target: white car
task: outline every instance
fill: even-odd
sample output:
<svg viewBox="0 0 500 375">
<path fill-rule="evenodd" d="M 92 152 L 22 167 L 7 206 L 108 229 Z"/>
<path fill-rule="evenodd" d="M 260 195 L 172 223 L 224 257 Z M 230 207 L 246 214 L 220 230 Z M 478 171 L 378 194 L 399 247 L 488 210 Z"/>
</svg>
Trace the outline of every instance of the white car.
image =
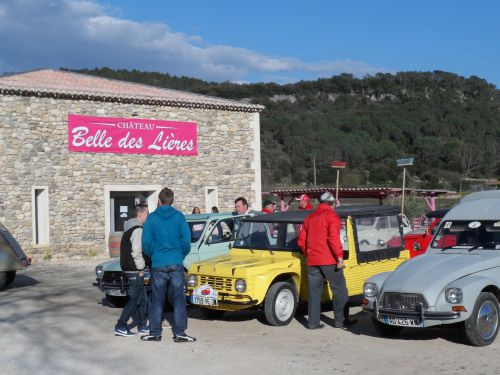
<svg viewBox="0 0 500 375">
<path fill-rule="evenodd" d="M 394 239 L 394 233 L 399 231 L 400 227 L 403 235 L 413 230 L 406 215 L 401 215 L 383 216 L 379 216 L 365 217 L 357 219 L 355 223 L 357 232 L 360 251 L 371 251 L 386 247 L 387 243 Z M 347 238 L 343 227 L 341 230 L 341 241 L 346 242 Z"/>
<path fill-rule="evenodd" d="M 380 274 L 368 279 L 364 285 L 364 298 L 365 310 L 371 313 L 375 326 L 382 335 L 395 335 L 404 327 L 424 328 L 434 326 L 460 323 L 463 327 L 469 343 L 476 346 L 483 346 L 491 344 L 498 334 L 500 310 L 499 304 L 500 296 L 500 190 L 495 191 L 475 193 L 463 198 L 461 202 L 444 216 L 436 233 L 426 253 L 407 261 L 394 271 Z"/>
</svg>

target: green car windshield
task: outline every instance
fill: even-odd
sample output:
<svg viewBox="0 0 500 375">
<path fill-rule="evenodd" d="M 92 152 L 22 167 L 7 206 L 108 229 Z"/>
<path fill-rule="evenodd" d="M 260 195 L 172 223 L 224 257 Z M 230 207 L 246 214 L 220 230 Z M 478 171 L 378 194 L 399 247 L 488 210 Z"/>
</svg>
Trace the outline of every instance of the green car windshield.
<svg viewBox="0 0 500 375">
<path fill-rule="evenodd" d="M 455 221 L 448 220 L 442 223 L 433 240 L 431 247 L 444 250 L 452 248 L 481 249 L 489 249 L 500 250 L 500 221 L 481 221 L 479 220 Z"/>
</svg>

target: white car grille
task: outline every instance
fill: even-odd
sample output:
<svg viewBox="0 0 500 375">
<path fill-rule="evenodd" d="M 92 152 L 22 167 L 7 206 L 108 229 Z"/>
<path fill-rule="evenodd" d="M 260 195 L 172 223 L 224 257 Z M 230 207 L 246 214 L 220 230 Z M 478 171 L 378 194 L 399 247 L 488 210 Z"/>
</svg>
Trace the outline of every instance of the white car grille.
<svg viewBox="0 0 500 375">
<path fill-rule="evenodd" d="M 384 308 L 388 309 L 404 311 L 417 311 L 420 304 L 425 311 L 429 307 L 425 299 L 422 294 L 409 293 L 405 293 L 385 292 L 382 299 L 382 304 Z"/>
</svg>

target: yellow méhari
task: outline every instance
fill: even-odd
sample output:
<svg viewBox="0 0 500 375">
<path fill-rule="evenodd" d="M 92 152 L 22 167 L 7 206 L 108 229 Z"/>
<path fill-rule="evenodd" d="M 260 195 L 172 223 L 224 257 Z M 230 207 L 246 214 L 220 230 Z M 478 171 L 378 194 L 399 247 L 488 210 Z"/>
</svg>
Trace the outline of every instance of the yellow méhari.
<svg viewBox="0 0 500 375">
<path fill-rule="evenodd" d="M 294 317 L 298 304 L 307 302 L 308 294 L 306 261 L 297 244 L 297 240 L 302 222 L 311 211 L 288 211 L 245 218 L 241 222 L 233 246 L 228 255 L 212 258 L 203 262 L 191 264 L 187 279 L 187 295 L 193 305 L 199 306 L 204 316 L 210 319 L 220 318 L 226 312 L 252 308 L 263 309 L 268 323 L 275 326 L 287 325 Z M 344 252 L 344 270 L 351 301 L 362 300 L 363 284 L 366 279 L 381 272 L 392 271 L 409 258 L 409 251 L 404 249 L 402 222 L 399 207 L 378 205 L 376 206 L 345 206 L 335 209 L 341 220 L 342 228 L 340 234 Z M 324 302 L 332 297 L 326 284 L 323 294 Z"/>
</svg>

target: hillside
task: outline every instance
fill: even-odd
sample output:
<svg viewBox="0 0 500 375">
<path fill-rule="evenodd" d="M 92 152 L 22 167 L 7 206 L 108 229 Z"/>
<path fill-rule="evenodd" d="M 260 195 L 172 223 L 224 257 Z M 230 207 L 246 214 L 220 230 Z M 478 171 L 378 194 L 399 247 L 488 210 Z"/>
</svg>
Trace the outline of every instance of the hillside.
<svg viewBox="0 0 500 375">
<path fill-rule="evenodd" d="M 316 160 L 318 185 L 332 184 L 335 180 L 335 173 L 330 167 L 331 160 L 347 160 L 350 166 L 343 174 L 343 184 L 353 186 L 393 184 L 400 184 L 401 172 L 395 165 L 395 159 L 405 156 L 415 156 L 415 165 L 409 169 L 411 185 L 417 187 L 442 187 L 458 189 L 461 178 L 492 178 L 500 175 L 500 93 L 494 86 L 477 77 L 466 78 L 446 72 L 403 72 L 395 74 L 379 74 L 361 79 L 345 74 L 328 78 L 283 85 L 272 83 L 240 84 L 207 82 L 187 77 L 173 77 L 166 74 L 101 68 L 78 70 L 84 73 L 256 103 L 267 106 L 261 115 L 262 180 L 264 189 L 272 187 L 311 184 L 313 180 L 313 156 Z"/>
</svg>

